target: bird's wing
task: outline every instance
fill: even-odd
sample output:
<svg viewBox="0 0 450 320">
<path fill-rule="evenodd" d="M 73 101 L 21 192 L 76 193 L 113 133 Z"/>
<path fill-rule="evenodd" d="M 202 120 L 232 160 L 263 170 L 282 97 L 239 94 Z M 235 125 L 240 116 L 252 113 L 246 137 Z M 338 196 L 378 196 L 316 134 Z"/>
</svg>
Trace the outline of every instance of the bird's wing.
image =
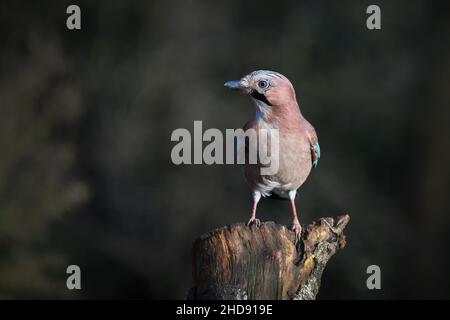
<svg viewBox="0 0 450 320">
<path fill-rule="evenodd" d="M 316 168 L 319 160 L 320 158 L 320 147 L 319 143 L 317 143 L 312 146 L 311 145 L 312 160 L 312 164 L 313 168 Z"/>
<path fill-rule="evenodd" d="M 309 125 L 308 128 L 308 136 L 310 144 L 311 152 L 312 164 L 313 168 L 316 168 L 321 155 L 320 145 L 319 144 L 317 135 L 315 129 L 311 126 L 313 125 Z"/>
</svg>

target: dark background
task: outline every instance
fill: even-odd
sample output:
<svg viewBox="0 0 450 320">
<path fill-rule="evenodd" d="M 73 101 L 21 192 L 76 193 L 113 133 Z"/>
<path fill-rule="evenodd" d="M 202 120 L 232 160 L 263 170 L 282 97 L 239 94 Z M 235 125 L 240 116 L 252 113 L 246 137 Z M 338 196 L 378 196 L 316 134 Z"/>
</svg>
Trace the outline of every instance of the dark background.
<svg viewBox="0 0 450 320">
<path fill-rule="evenodd" d="M 191 245 L 195 237 L 216 227 L 249 219 L 251 195 L 238 167 L 229 165 L 172 165 L 170 133 L 177 128 L 193 129 L 193 120 L 202 120 L 204 128 L 240 128 L 255 110 L 248 98 L 224 89 L 224 81 L 238 78 L 255 69 L 277 70 L 292 80 L 304 115 L 317 129 L 323 154 L 318 167 L 300 191 L 298 201 L 301 222 L 308 223 L 320 217 L 350 213 L 352 220 L 347 229 L 348 247 L 332 258 L 325 272 L 319 298 L 450 298 L 449 201 L 450 173 L 449 81 L 450 67 L 450 13 L 442 1 L 142 1 L 0 1 L 0 298 L 183 298 L 191 284 Z M 261 201 L 259 217 L 287 224 L 291 223 L 289 202 Z M 75 2 L 82 10 L 82 31 L 71 31 L 66 29 L 66 7 Z M 82 291 L 66 290 L 66 268 L 70 263 L 82 267 Z M 372 3 L 381 6 L 382 31 L 369 31 L 366 27 L 366 7 Z M 366 287 L 366 267 L 377 263 L 382 271 L 382 290 L 369 291 Z"/>
</svg>

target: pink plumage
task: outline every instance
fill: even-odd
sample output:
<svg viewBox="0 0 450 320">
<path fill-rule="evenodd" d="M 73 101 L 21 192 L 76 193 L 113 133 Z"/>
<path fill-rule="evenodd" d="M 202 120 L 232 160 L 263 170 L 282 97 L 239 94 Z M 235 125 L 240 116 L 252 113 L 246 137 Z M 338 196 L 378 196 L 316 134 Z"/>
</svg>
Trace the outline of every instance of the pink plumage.
<svg viewBox="0 0 450 320">
<path fill-rule="evenodd" d="M 316 166 L 320 156 L 320 149 L 315 129 L 302 115 L 296 97 L 295 91 L 290 81 L 284 76 L 276 72 L 263 70 L 259 70 L 251 73 L 239 80 L 229 81 L 224 86 L 234 89 L 239 90 L 251 96 L 256 106 L 255 115 L 245 124 L 244 129 L 255 129 L 259 139 L 262 129 L 278 129 L 279 135 L 279 159 L 278 170 L 275 174 L 267 175 L 261 174 L 261 164 L 244 164 L 244 175 L 253 193 L 253 205 L 251 217 L 248 223 L 259 225 L 260 221 L 256 217 L 256 209 L 261 196 L 274 196 L 291 200 L 293 220 L 293 230 L 295 231 L 297 241 L 301 236 L 301 226 L 298 219 L 295 203 L 295 197 L 298 189 L 306 180 L 312 168 Z M 246 145 L 246 153 L 250 147 Z"/>
</svg>

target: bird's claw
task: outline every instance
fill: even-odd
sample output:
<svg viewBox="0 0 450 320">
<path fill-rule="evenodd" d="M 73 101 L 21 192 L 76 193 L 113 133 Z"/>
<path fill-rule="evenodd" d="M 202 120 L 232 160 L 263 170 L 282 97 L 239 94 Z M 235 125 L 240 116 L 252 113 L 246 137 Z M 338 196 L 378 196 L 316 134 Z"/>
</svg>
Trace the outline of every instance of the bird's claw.
<svg viewBox="0 0 450 320">
<path fill-rule="evenodd" d="M 339 231 L 328 222 L 327 219 L 323 218 L 321 218 L 321 221 L 327 225 L 332 233 L 337 236 L 339 236 Z"/>
<path fill-rule="evenodd" d="M 261 223 L 262 222 L 258 219 L 253 217 L 248 221 L 247 226 L 249 227 L 254 224 L 257 226 L 255 227 L 260 227 Z"/>
<path fill-rule="evenodd" d="M 295 239 L 294 244 L 297 245 L 297 243 L 301 240 L 302 228 L 299 222 L 297 221 L 293 223 L 292 230 L 293 231 L 295 232 Z"/>
</svg>

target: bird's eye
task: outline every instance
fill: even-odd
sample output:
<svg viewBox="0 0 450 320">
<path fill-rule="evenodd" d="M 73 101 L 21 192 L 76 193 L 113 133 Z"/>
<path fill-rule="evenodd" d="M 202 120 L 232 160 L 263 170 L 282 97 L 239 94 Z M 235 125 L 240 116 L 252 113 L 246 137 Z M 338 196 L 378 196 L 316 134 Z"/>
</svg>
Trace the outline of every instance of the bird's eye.
<svg viewBox="0 0 450 320">
<path fill-rule="evenodd" d="M 268 86 L 268 82 L 264 80 L 262 80 L 258 82 L 258 86 L 263 89 L 267 88 Z"/>
</svg>

